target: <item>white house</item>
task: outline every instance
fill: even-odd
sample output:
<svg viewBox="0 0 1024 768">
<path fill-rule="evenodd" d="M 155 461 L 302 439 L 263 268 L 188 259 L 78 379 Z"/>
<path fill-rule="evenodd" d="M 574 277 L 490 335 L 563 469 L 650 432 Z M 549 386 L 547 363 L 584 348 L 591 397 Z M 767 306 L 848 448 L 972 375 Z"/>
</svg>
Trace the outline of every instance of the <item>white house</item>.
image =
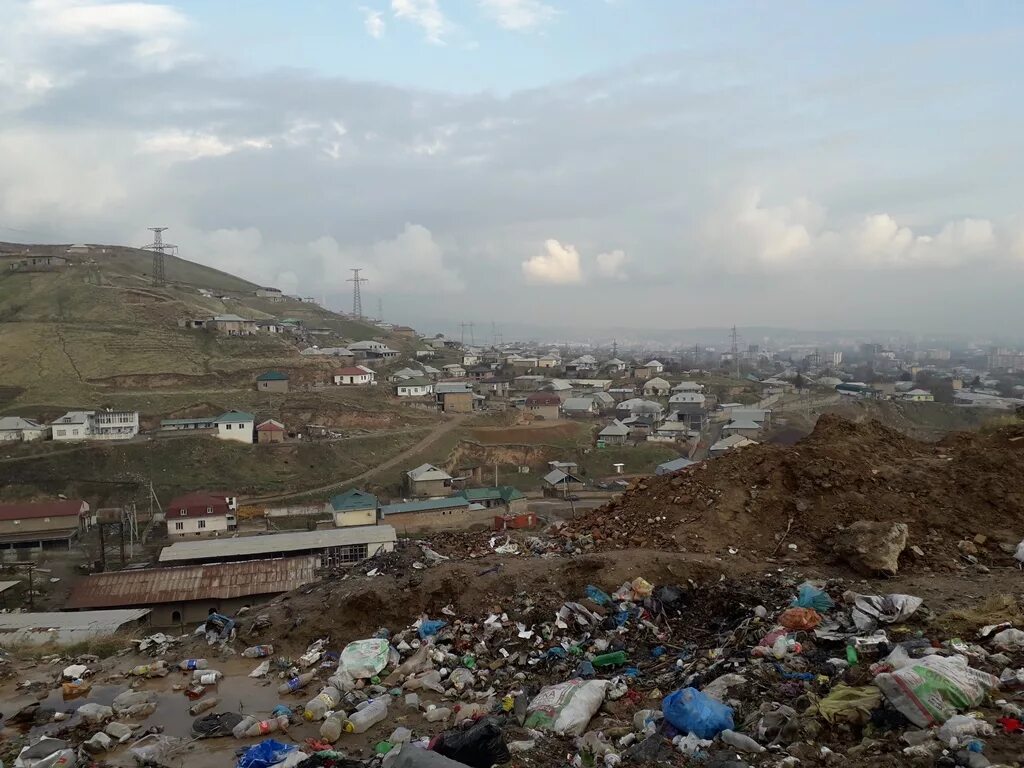
<svg viewBox="0 0 1024 768">
<path fill-rule="evenodd" d="M 349 366 L 333 372 L 332 380 L 335 385 L 369 385 L 375 383 L 375 372 L 364 366 Z"/>
<path fill-rule="evenodd" d="M 200 491 L 189 493 L 171 500 L 165 506 L 165 513 L 168 536 L 194 536 L 217 535 L 236 526 L 237 497 Z"/>
<path fill-rule="evenodd" d="M 233 410 L 225 413 L 218 417 L 215 422 L 218 431 L 216 436 L 221 439 L 235 441 L 249 444 L 253 443 L 255 416 L 250 413 Z"/>
<path fill-rule="evenodd" d="M 704 385 L 691 381 L 681 381 L 672 388 L 672 392 L 680 393 L 685 392 L 702 392 L 704 388 Z"/>
<path fill-rule="evenodd" d="M 646 381 L 643 387 L 643 394 L 646 396 L 662 396 L 668 394 L 671 386 L 669 382 L 663 378 L 657 376 Z"/>
<path fill-rule="evenodd" d="M 387 359 L 396 358 L 399 354 L 396 350 L 390 349 L 385 343 L 369 340 L 371 341 L 359 341 L 349 345 L 348 349 L 354 353 L 358 354 L 362 354 L 368 357 Z"/>
<path fill-rule="evenodd" d="M 442 365 L 442 372 L 443 370 L 446 376 L 458 378 L 466 376 L 466 371 L 463 366 L 457 363 L 451 363 L 453 364 Z"/>
<path fill-rule="evenodd" d="M 680 391 L 670 397 L 669 402 L 670 408 L 673 406 L 687 404 L 696 404 L 703 405 L 705 401 L 705 396 L 701 392 L 695 391 Z"/>
<path fill-rule="evenodd" d="M 423 378 L 417 379 L 410 379 L 399 382 L 395 386 L 395 392 L 398 397 L 424 397 L 433 394 L 434 388 L 433 383 L 428 380 Z"/>
<path fill-rule="evenodd" d="M 111 440 L 129 440 L 139 433 L 139 412 L 106 410 L 107 411 L 71 411 L 50 424 L 54 441 Z"/>
<path fill-rule="evenodd" d="M 604 363 L 602 367 L 613 373 L 621 373 L 625 371 L 628 365 L 625 361 L 617 358 L 612 358 Z"/>
<path fill-rule="evenodd" d="M 652 376 L 660 375 L 664 370 L 664 366 L 659 360 L 651 360 L 643 367 L 647 369 L 649 375 Z"/>
<path fill-rule="evenodd" d="M 27 442 L 43 439 L 49 433 L 49 428 L 30 420 L 15 416 L 0 417 L 0 442 L 22 441 Z"/>
</svg>

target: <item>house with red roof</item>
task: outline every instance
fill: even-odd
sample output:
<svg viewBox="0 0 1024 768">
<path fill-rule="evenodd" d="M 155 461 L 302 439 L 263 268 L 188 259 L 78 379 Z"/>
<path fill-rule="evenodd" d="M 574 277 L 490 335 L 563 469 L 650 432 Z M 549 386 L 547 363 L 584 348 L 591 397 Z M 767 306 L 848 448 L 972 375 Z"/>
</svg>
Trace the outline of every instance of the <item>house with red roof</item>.
<svg viewBox="0 0 1024 768">
<path fill-rule="evenodd" d="M 284 442 L 286 438 L 286 429 L 282 423 L 272 419 L 269 419 L 257 425 L 255 429 L 257 438 L 257 443 L 262 444 Z"/>
<path fill-rule="evenodd" d="M 165 506 L 165 512 L 168 536 L 173 537 L 218 535 L 236 527 L 237 498 L 222 492 L 197 491 L 185 494 L 169 501 Z"/>
<path fill-rule="evenodd" d="M 55 501 L 0 504 L 0 549 L 17 550 L 69 550 L 79 534 L 88 531 L 94 521 L 88 504 L 81 500 L 53 500 Z"/>
</svg>

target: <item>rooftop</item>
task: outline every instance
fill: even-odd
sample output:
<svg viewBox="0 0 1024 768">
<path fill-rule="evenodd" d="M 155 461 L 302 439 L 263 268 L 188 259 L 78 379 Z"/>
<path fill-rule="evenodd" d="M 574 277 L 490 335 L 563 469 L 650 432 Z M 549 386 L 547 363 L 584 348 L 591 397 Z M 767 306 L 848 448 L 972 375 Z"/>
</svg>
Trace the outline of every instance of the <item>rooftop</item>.
<svg viewBox="0 0 1024 768">
<path fill-rule="evenodd" d="M 0 635 L 9 643 L 40 645 L 52 642 L 66 644 L 110 634 L 126 624 L 139 621 L 150 613 L 149 608 L 137 609 L 65 612 L 0 613 Z"/>
<path fill-rule="evenodd" d="M 499 499 L 506 503 L 513 500 L 524 498 L 523 494 L 517 489 L 511 486 L 498 486 L 500 487 L 477 488 L 465 489 L 459 492 L 458 495 L 464 497 L 471 503 L 486 500 Z"/>
<path fill-rule="evenodd" d="M 330 504 L 333 510 L 337 512 L 352 510 L 372 508 L 375 509 L 378 505 L 378 500 L 376 496 L 356 488 L 352 488 L 342 493 L 331 497 Z"/>
<path fill-rule="evenodd" d="M 225 314 L 223 315 L 218 315 L 213 318 L 214 322 L 249 322 L 245 319 L 235 314 Z"/>
<path fill-rule="evenodd" d="M 193 560 L 209 560 L 228 557 L 241 557 L 310 550 L 319 550 L 349 545 L 368 544 L 393 544 L 396 539 L 395 528 L 385 525 L 368 525 L 351 527 L 227 538 L 203 539 L 176 542 L 161 551 L 159 562 L 183 562 Z"/>
<path fill-rule="evenodd" d="M 282 432 L 286 431 L 283 424 L 273 419 L 269 419 L 256 426 L 256 432 Z"/>
<path fill-rule="evenodd" d="M 568 398 L 562 405 L 562 408 L 566 411 L 589 411 L 593 409 L 594 405 L 594 399 L 591 397 L 576 397 L 572 398 Z"/>
<path fill-rule="evenodd" d="M 286 558 L 121 571 L 87 576 L 73 586 L 67 604 L 68 608 L 105 608 L 211 599 L 215 600 L 287 592 L 316 579 L 317 558 L 312 556 L 292 558 Z"/>
<path fill-rule="evenodd" d="M 624 424 L 621 421 L 615 420 L 599 432 L 599 436 L 607 436 L 605 437 L 620 436 L 624 437 L 629 435 L 629 428 Z"/>
<path fill-rule="evenodd" d="M 406 502 L 385 505 L 381 506 L 381 514 L 385 517 L 392 514 L 425 512 L 460 507 L 468 507 L 470 502 L 462 496 L 449 497 Z"/>
<path fill-rule="evenodd" d="M 241 411 L 233 410 L 220 415 L 215 421 L 219 424 L 222 423 L 234 423 L 255 422 L 255 417 L 253 414 Z"/>
<path fill-rule="evenodd" d="M 0 417 L 0 431 L 31 429 L 41 429 L 41 425 L 36 422 L 16 416 Z"/>
<path fill-rule="evenodd" d="M 656 474 L 666 474 L 684 469 L 697 463 L 684 457 L 679 458 L 665 462 L 657 466 L 656 470 Z"/>
<path fill-rule="evenodd" d="M 258 376 L 256 380 L 259 381 L 288 381 L 289 377 L 286 373 L 278 371 L 268 371 Z"/>
<path fill-rule="evenodd" d="M 59 500 L 46 502 L 28 503 L 0 504 L 0 520 L 15 520 L 38 519 L 53 517 L 77 517 L 82 511 L 88 511 L 89 507 L 83 500 Z"/>
<path fill-rule="evenodd" d="M 724 429 L 730 430 L 734 429 L 753 430 L 760 429 L 761 425 L 751 419 L 737 419 L 735 418 L 725 425 Z"/>
<path fill-rule="evenodd" d="M 406 472 L 407 476 L 413 481 L 450 480 L 451 478 L 450 474 L 443 470 L 431 464 L 426 463 Z"/>
</svg>

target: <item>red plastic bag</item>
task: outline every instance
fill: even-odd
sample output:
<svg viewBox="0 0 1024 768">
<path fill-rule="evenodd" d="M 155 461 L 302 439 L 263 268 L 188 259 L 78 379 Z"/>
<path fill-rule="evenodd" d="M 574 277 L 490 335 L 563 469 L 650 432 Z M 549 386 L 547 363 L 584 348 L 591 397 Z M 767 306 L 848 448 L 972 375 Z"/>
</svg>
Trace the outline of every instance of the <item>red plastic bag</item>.
<svg viewBox="0 0 1024 768">
<path fill-rule="evenodd" d="M 789 630 L 793 631 L 806 630 L 811 630 L 818 626 L 822 620 L 821 615 L 813 609 L 807 608 L 790 608 L 782 612 L 778 619 L 778 623 Z"/>
</svg>

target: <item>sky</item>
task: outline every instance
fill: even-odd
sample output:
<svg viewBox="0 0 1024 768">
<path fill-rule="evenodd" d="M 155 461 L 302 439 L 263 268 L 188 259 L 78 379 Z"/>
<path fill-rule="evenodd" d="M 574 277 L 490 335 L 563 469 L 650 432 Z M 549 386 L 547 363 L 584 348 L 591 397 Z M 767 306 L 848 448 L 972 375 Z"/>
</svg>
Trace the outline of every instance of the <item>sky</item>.
<svg viewBox="0 0 1024 768">
<path fill-rule="evenodd" d="M 1004 333 L 1024 322 L 1024 108 L 1019 82 L 1024 56 L 1024 4 L 1017 2 L 875 2 L 627 0 L 183 0 L 176 2 L 73 0 L 0 0 L 0 241 L 147 243 L 149 226 L 163 226 L 184 257 L 346 309 L 351 307 L 350 269 L 362 268 L 365 310 L 427 331 L 430 322 L 523 323 L 566 329 L 768 325 L 797 328 L 898 328 L 911 332 Z"/>
</svg>

